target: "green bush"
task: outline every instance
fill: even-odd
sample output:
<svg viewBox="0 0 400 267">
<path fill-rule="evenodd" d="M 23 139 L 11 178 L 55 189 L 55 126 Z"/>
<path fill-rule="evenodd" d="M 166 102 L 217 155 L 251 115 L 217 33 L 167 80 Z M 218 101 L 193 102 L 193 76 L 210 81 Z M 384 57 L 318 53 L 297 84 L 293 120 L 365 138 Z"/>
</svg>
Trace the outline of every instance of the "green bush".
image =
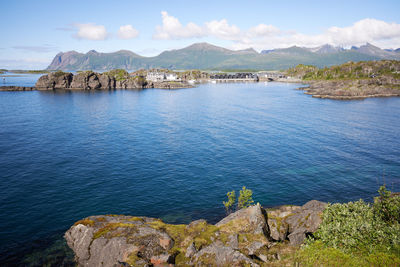
<svg viewBox="0 0 400 267">
<path fill-rule="evenodd" d="M 313 238 L 308 240 L 306 247 L 299 252 L 298 256 L 298 260 L 306 265 L 319 265 L 328 266 L 332 265 L 355 266 L 399 266 L 400 262 L 400 196 L 394 195 L 383 186 L 379 190 L 380 196 L 376 198 L 373 204 L 366 203 L 362 200 L 342 204 L 338 203 L 334 204 L 329 204 L 322 214 L 322 222 Z M 336 264 L 334 258 L 338 260 Z"/>
<path fill-rule="evenodd" d="M 400 195 L 392 195 L 390 191 L 387 190 L 385 185 L 380 187 L 379 191 L 379 197 L 375 198 L 374 208 L 374 212 L 376 216 L 377 216 L 385 222 L 389 224 L 393 224 L 400 223 Z"/>
<path fill-rule="evenodd" d="M 223 203 L 225 207 L 227 213 L 231 213 L 233 210 L 234 205 L 236 201 L 236 195 L 234 190 L 232 191 L 227 193 L 228 200 L 227 202 L 223 201 Z"/>
<path fill-rule="evenodd" d="M 248 189 L 247 190 L 245 186 L 243 186 L 242 190 L 240 190 L 238 199 L 237 208 L 238 210 L 244 208 L 248 207 L 254 204 L 254 200 L 252 198 L 252 190 Z M 236 195 L 234 190 L 232 191 L 227 193 L 228 201 L 223 201 L 223 203 L 225 207 L 227 213 L 230 213 L 234 211 L 234 207 L 236 200 Z"/>
<path fill-rule="evenodd" d="M 248 189 L 247 190 L 245 186 L 244 185 L 242 189 L 240 192 L 238 199 L 238 209 L 240 209 L 248 207 L 254 204 L 254 202 L 252 198 L 252 190 Z"/>
</svg>

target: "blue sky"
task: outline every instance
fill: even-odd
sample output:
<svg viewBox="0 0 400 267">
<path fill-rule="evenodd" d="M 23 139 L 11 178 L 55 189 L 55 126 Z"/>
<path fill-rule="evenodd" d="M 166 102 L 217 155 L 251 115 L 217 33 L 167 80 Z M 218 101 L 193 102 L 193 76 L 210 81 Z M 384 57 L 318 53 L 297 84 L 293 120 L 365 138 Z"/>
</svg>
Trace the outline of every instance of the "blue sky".
<svg viewBox="0 0 400 267">
<path fill-rule="evenodd" d="M 165 50 L 182 48 L 196 42 L 206 42 L 232 49 L 244 49 L 252 46 L 257 50 L 279 48 L 294 45 L 311 47 L 329 43 L 346 47 L 363 44 L 369 42 L 384 48 L 400 48 L 400 1 L 285 1 L 124 1 L 83 1 L 16 1 L 2 1 L 0 10 L 1 16 L 0 68 L 42 69 L 46 67 L 58 52 L 74 50 L 85 53 L 92 49 L 102 52 L 111 52 L 123 49 L 127 49 L 145 56 L 153 56 Z"/>
</svg>

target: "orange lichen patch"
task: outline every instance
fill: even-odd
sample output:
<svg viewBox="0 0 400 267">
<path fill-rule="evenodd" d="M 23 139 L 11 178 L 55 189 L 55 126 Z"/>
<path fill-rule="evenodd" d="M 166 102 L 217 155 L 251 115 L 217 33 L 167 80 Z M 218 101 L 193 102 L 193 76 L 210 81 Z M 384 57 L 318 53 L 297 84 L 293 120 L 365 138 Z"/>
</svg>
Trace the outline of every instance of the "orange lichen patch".
<svg viewBox="0 0 400 267">
<path fill-rule="evenodd" d="M 137 217 L 134 217 L 130 218 L 126 221 L 142 221 L 143 222 L 144 221 L 143 218 Z"/>
<path fill-rule="evenodd" d="M 99 217 L 95 219 L 97 220 L 95 221 L 102 222 L 108 221 L 103 217 Z"/>
<path fill-rule="evenodd" d="M 85 218 L 85 219 L 80 220 L 74 223 L 74 226 L 81 224 L 87 226 L 93 226 L 95 223 L 96 222 L 90 219 Z"/>
<path fill-rule="evenodd" d="M 94 233 L 93 238 L 94 239 L 96 239 L 102 236 L 103 236 L 111 231 L 116 229 L 119 228 L 133 228 L 137 227 L 133 224 L 129 223 L 110 223 L 108 224 L 107 224 Z M 115 234 L 119 236 L 122 233 L 117 233 Z"/>
</svg>

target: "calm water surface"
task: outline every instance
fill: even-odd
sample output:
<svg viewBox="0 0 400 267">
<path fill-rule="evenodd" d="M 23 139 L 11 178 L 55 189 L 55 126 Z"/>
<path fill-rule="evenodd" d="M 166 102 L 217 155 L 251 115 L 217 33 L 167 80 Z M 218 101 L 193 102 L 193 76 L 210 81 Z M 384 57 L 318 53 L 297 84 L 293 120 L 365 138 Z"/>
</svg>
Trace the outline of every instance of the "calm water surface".
<svg viewBox="0 0 400 267">
<path fill-rule="evenodd" d="M 124 214 L 160 217 L 170 223 L 186 223 L 197 218 L 205 218 L 213 223 L 224 216 L 223 202 L 227 191 L 238 190 L 244 185 L 253 190 L 255 201 L 267 206 L 283 204 L 302 204 L 311 199 L 336 202 L 364 199 L 371 200 L 379 185 L 386 182 L 391 190 L 400 191 L 400 98 L 377 98 L 358 101 L 337 101 L 312 98 L 294 89 L 299 85 L 278 83 L 255 83 L 251 84 L 207 84 L 192 89 L 95 92 L 0 92 L 0 215 L 0 252 L 2 265 L 12 262 L 27 265 L 44 264 L 43 255 L 50 254 L 60 264 L 60 258 L 64 257 L 62 234 L 76 221 L 86 216 L 98 214 Z"/>
</svg>

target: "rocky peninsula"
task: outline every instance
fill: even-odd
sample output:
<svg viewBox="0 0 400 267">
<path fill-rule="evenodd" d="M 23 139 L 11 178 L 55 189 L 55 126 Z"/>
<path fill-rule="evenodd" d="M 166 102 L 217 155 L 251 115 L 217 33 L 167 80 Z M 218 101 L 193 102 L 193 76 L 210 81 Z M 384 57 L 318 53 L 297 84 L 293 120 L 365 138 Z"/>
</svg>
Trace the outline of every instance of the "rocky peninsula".
<svg viewBox="0 0 400 267">
<path fill-rule="evenodd" d="M 305 93 L 317 98 L 324 98 L 344 100 L 358 99 L 362 99 L 370 97 L 381 97 L 400 96 L 400 61 L 392 60 L 383 60 L 379 61 L 351 62 L 336 66 L 320 69 L 314 66 L 299 65 L 286 71 L 287 75 L 299 79 L 303 82 L 309 85 L 298 89 L 303 90 Z"/>
<path fill-rule="evenodd" d="M 77 222 L 66 232 L 65 237 L 70 248 L 74 251 L 76 261 L 79 266 L 222 266 L 261 266 L 268 264 L 275 266 L 281 266 L 290 262 L 288 258 L 304 240 L 306 236 L 316 231 L 321 221 L 321 214 L 327 204 L 314 200 L 302 206 L 283 206 L 273 209 L 264 209 L 259 204 L 239 210 L 229 215 L 214 225 L 208 223 L 204 220 L 194 221 L 187 225 L 175 225 L 165 223 L 159 219 L 118 215 L 111 215 L 91 216 Z"/>
</svg>

